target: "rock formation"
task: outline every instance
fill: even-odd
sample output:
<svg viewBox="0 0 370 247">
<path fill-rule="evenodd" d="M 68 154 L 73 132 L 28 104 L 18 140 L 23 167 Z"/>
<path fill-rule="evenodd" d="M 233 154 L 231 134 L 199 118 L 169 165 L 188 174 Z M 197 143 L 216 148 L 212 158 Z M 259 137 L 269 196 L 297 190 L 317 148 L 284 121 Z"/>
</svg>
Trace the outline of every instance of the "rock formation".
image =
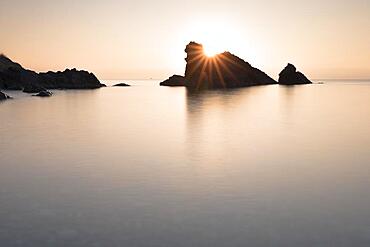
<svg viewBox="0 0 370 247">
<path fill-rule="evenodd" d="M 42 90 L 44 91 L 41 91 L 38 93 L 34 95 L 31 96 L 44 97 L 48 97 L 52 96 L 52 93 L 46 90 Z"/>
<path fill-rule="evenodd" d="M 45 89 L 93 89 L 105 86 L 99 82 L 95 75 L 86 71 L 79 71 L 75 69 L 70 70 L 68 69 L 63 72 L 57 72 L 37 73 L 33 71 L 25 69 L 20 65 L 12 61 L 4 55 L 0 55 L 0 89 L 14 90 L 31 89 L 25 91 L 33 92 L 35 88 L 37 92 L 40 88 Z"/>
<path fill-rule="evenodd" d="M 186 80 L 184 76 L 176 75 L 171 76 L 169 79 L 168 79 L 160 83 L 161 86 L 185 86 L 186 84 Z"/>
<path fill-rule="evenodd" d="M 277 82 L 266 74 L 258 69 L 253 67 L 247 62 L 234 55 L 229 52 L 225 52 L 211 57 L 206 56 L 202 45 L 191 41 L 186 47 L 185 51 L 187 54 L 186 61 L 187 63 L 185 72 L 186 86 L 190 88 L 200 89 L 225 88 L 231 88 L 261 85 L 276 84 Z"/>
<path fill-rule="evenodd" d="M 11 97 L 5 94 L 0 91 L 0 101 L 3 100 L 10 99 Z"/>
<path fill-rule="evenodd" d="M 229 52 L 224 52 L 211 57 L 206 56 L 202 45 L 195 42 L 190 42 L 186 47 L 185 52 L 187 53 L 186 62 L 185 77 L 177 75 L 175 75 L 160 83 L 161 86 L 185 86 L 191 89 L 204 89 L 227 88 L 247 87 L 248 86 L 262 85 L 277 84 L 277 82 L 262 71 L 253 67 L 247 62 Z M 312 83 L 306 76 L 301 73 L 296 71 L 296 68 L 291 64 L 289 64 L 279 75 L 279 84 L 286 85 L 305 84 Z"/>
<path fill-rule="evenodd" d="M 124 83 L 119 83 L 117 84 L 116 84 L 112 87 L 128 87 L 131 85 Z"/>
<path fill-rule="evenodd" d="M 311 84 L 312 82 L 302 73 L 297 71 L 296 67 L 293 65 L 289 63 L 288 64 L 280 73 L 279 76 L 279 84 L 283 85 L 287 85 L 306 84 Z"/>
</svg>

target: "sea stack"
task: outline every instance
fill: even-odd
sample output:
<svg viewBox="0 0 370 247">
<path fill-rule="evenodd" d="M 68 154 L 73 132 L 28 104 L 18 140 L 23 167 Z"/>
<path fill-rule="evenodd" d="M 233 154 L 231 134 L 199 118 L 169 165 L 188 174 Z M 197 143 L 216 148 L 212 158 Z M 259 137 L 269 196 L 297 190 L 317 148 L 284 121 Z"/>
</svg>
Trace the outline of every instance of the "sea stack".
<svg viewBox="0 0 370 247">
<path fill-rule="evenodd" d="M 229 52 L 224 52 L 210 57 L 205 54 L 203 45 L 195 42 L 190 42 L 186 47 L 185 51 L 187 55 L 186 62 L 185 76 L 175 75 L 160 83 L 161 86 L 185 86 L 190 89 L 206 89 L 229 88 L 247 87 L 250 86 L 275 84 L 288 85 L 311 84 L 312 82 L 302 73 L 297 71 L 295 66 L 291 64 L 288 64 L 279 75 L 279 80 L 277 82 L 262 71 L 253 67 L 247 62 Z"/>
<path fill-rule="evenodd" d="M 186 47 L 185 52 L 187 53 L 186 62 L 186 68 L 185 72 L 186 86 L 190 88 L 201 89 L 228 88 L 233 88 L 260 85 L 276 84 L 277 82 L 259 69 L 253 67 L 247 62 L 229 52 L 224 52 L 209 58 L 205 55 L 203 45 L 191 41 Z"/>
<path fill-rule="evenodd" d="M 207 56 L 204 51 L 203 45 L 195 42 L 190 42 L 186 47 L 185 51 L 187 55 L 186 62 L 185 76 L 175 75 L 159 84 L 162 86 L 185 86 L 190 89 L 207 89 L 230 88 L 234 88 L 261 85 L 277 84 L 277 82 L 259 69 L 253 67 L 247 62 L 229 52 L 224 52 L 211 57 Z"/>
<path fill-rule="evenodd" d="M 310 84 L 312 83 L 303 73 L 299 72 L 293 64 L 288 63 L 288 65 L 280 72 L 279 77 L 279 81 L 278 79 L 279 84 L 284 85 L 289 85 L 306 84 Z"/>
</svg>

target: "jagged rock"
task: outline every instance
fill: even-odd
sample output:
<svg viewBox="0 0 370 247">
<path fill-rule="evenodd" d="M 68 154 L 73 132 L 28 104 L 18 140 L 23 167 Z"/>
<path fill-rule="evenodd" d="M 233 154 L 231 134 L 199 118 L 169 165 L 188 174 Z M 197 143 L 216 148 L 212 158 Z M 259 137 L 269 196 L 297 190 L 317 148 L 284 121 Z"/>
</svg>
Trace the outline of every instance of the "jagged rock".
<svg viewBox="0 0 370 247">
<path fill-rule="evenodd" d="M 112 87 L 128 87 L 131 85 L 124 83 L 119 83 L 117 84 L 116 84 Z"/>
<path fill-rule="evenodd" d="M 52 96 L 52 93 L 46 90 L 40 92 L 37 94 L 31 96 L 45 97 L 49 97 Z"/>
<path fill-rule="evenodd" d="M 4 93 L 0 91 L 0 100 L 12 99 L 11 98 L 11 97 Z"/>
<path fill-rule="evenodd" d="M 57 72 L 37 73 L 33 71 L 25 69 L 20 65 L 12 61 L 4 55 L 0 55 L 0 89 L 17 90 L 21 90 L 31 85 L 38 87 L 49 89 L 93 89 L 105 86 L 99 82 L 95 75 L 86 71 L 79 71 L 75 69 L 70 70 L 68 69 L 63 72 Z"/>
<path fill-rule="evenodd" d="M 42 91 L 46 91 L 47 90 L 43 87 L 37 86 L 38 85 L 28 84 L 28 86 L 27 84 L 23 90 L 23 92 L 28 93 L 38 93 Z"/>
<path fill-rule="evenodd" d="M 40 81 L 40 85 L 48 89 L 94 89 L 98 88 L 105 87 L 105 85 L 100 83 L 98 79 L 95 76 L 95 75 L 86 71 L 79 71 L 75 69 L 68 69 L 62 72 L 58 71 L 59 72 L 52 72 L 50 71 L 46 73 L 39 73 L 41 79 Z"/>
<path fill-rule="evenodd" d="M 247 62 L 234 55 L 229 52 L 225 52 L 211 57 L 206 56 L 202 45 L 191 41 L 186 47 L 185 51 L 187 55 L 186 59 L 185 84 L 188 88 L 199 89 L 228 88 L 244 87 L 248 86 L 261 85 L 276 84 L 277 82 L 266 74 L 258 69 L 253 67 Z"/>
<path fill-rule="evenodd" d="M 293 65 L 289 63 L 288 64 L 280 73 L 279 76 L 279 84 L 283 85 L 287 85 L 306 84 L 311 84 L 312 82 L 302 73 L 297 71 L 296 67 Z"/>
<path fill-rule="evenodd" d="M 186 82 L 186 80 L 184 76 L 176 75 L 171 76 L 169 79 L 168 79 L 160 83 L 160 86 L 185 86 Z"/>
</svg>

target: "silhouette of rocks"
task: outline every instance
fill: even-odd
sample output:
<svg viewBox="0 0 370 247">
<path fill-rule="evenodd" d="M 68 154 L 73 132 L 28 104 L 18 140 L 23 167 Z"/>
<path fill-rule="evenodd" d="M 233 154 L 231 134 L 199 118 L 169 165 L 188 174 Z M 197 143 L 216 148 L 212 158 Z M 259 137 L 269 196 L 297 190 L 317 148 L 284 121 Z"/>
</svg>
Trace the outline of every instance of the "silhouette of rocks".
<svg viewBox="0 0 370 247">
<path fill-rule="evenodd" d="M 4 93 L 3 94 L 0 90 L 0 100 L 4 100 L 12 98 L 11 97 L 7 95 Z"/>
<path fill-rule="evenodd" d="M 186 59 L 185 84 L 188 88 L 199 89 L 228 88 L 233 88 L 260 85 L 276 84 L 277 82 L 259 69 L 253 67 L 247 62 L 229 52 L 225 52 L 211 57 L 207 57 L 204 52 L 204 49 L 202 45 L 191 41 L 186 47 L 185 51 L 187 55 Z"/>
<path fill-rule="evenodd" d="M 288 64 L 280 73 L 279 76 L 279 81 L 278 79 L 279 84 L 284 85 L 288 85 L 307 84 L 311 84 L 312 82 L 302 73 L 297 71 L 296 67 L 293 65 L 289 63 Z"/>
<path fill-rule="evenodd" d="M 114 87 L 128 87 L 131 85 L 124 83 L 119 83 L 113 86 Z"/>
<path fill-rule="evenodd" d="M 48 97 L 52 96 L 52 93 L 46 90 L 44 90 L 40 92 L 37 94 L 31 96 L 44 97 Z"/>
<path fill-rule="evenodd" d="M 0 55 L 0 89 L 17 90 L 21 90 L 29 86 L 50 89 L 93 89 L 105 86 L 99 82 L 95 75 L 86 71 L 79 71 L 75 69 L 70 70 L 68 69 L 62 72 L 57 72 L 37 73 L 33 71 L 25 69 L 20 65 L 12 61 L 4 55 Z"/>
<path fill-rule="evenodd" d="M 186 84 L 186 80 L 184 76 L 176 75 L 171 76 L 169 79 L 168 79 L 160 83 L 160 86 L 185 86 Z"/>
</svg>

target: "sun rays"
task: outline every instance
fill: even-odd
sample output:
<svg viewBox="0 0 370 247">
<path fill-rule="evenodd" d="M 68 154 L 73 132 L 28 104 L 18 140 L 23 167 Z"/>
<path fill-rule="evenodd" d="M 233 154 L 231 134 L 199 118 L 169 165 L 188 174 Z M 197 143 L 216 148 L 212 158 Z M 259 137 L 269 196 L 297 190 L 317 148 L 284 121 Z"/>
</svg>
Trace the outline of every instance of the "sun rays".
<svg viewBox="0 0 370 247">
<path fill-rule="evenodd" d="M 230 83 L 235 83 L 237 84 L 240 79 L 237 74 L 236 76 L 234 73 L 236 67 L 240 70 L 244 68 L 240 65 L 240 61 L 234 61 L 236 58 L 231 54 L 227 52 L 218 53 L 212 56 L 208 55 L 205 49 L 202 45 L 192 42 L 187 46 L 186 51 L 188 55 L 186 59 L 187 63 L 186 75 L 185 76 L 195 83 L 194 88 L 199 89 L 205 86 L 212 88 L 215 84 L 216 86 L 226 88 L 226 82 Z"/>
</svg>

